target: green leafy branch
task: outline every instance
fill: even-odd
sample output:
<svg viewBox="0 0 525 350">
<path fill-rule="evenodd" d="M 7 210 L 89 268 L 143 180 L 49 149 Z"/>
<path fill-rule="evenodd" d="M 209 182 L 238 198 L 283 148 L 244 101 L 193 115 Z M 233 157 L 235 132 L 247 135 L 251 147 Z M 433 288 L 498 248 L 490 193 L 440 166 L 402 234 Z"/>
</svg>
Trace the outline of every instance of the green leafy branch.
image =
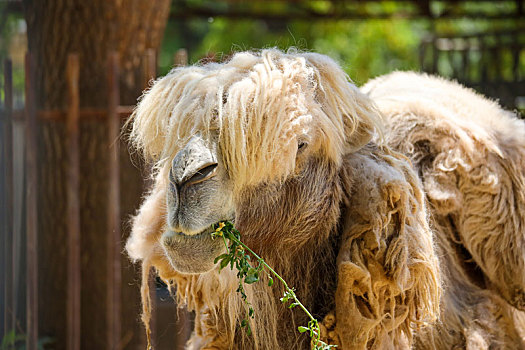
<svg viewBox="0 0 525 350">
<path fill-rule="evenodd" d="M 268 285 L 272 287 L 273 283 L 272 275 L 280 281 L 285 288 L 284 296 L 279 300 L 284 304 L 291 302 L 288 306 L 289 308 L 300 307 L 308 316 L 310 320 L 306 326 L 299 326 L 297 330 L 301 333 L 307 333 L 310 337 L 315 350 L 329 350 L 337 347 L 334 345 L 329 345 L 322 341 L 320 332 L 319 323 L 299 300 L 296 295 L 294 288 L 289 287 L 286 281 L 260 257 L 241 241 L 240 233 L 231 222 L 228 221 L 215 224 L 215 232 L 211 233 L 213 238 L 222 238 L 224 242 L 227 252 L 215 258 L 215 263 L 219 263 L 220 270 L 229 265 L 231 269 L 236 268 L 239 281 L 237 292 L 241 295 L 246 307 L 247 318 L 255 318 L 254 310 L 245 293 L 244 284 L 252 284 L 259 281 L 261 273 L 266 273 L 268 277 Z M 241 323 L 241 327 L 246 327 L 248 334 L 251 334 L 251 329 L 247 319 L 243 319 Z M 256 260 L 252 266 L 251 257 L 252 255 Z"/>
<path fill-rule="evenodd" d="M 25 350 L 26 348 L 27 335 L 22 333 L 17 333 L 14 329 L 6 333 L 5 333 L 0 343 L 0 350 Z M 49 337 L 43 337 L 38 339 L 37 346 L 37 350 L 44 350 L 45 346 L 53 343 L 53 339 Z"/>
</svg>

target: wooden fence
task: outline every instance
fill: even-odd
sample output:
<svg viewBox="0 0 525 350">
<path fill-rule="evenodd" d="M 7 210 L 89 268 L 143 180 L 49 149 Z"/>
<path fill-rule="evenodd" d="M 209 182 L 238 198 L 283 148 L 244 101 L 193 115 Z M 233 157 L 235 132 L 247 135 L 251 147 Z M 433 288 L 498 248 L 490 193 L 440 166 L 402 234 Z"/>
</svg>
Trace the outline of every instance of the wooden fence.
<svg viewBox="0 0 525 350">
<path fill-rule="evenodd" d="M 66 313 L 67 325 L 65 347 L 72 350 L 81 349 L 82 313 L 90 310 L 81 310 L 81 293 L 90 293 L 82 289 L 81 256 L 80 192 L 79 188 L 81 159 L 79 149 L 80 123 L 89 119 L 107 124 L 107 148 L 109 152 L 108 174 L 109 180 L 107 199 L 108 216 L 106 238 L 106 312 L 105 316 L 107 349 L 118 349 L 123 347 L 122 320 L 122 288 L 137 288 L 137 285 L 122 285 L 122 255 L 121 208 L 119 146 L 120 131 L 123 119 L 129 116 L 134 106 L 120 105 L 118 53 L 111 53 L 108 58 L 107 74 L 108 102 L 105 109 L 80 108 L 79 76 L 80 66 L 78 55 L 73 53 L 68 56 L 66 74 L 68 95 L 67 108 L 63 110 L 37 110 L 35 102 L 34 79 L 35 61 L 29 53 L 25 57 L 25 106 L 23 110 L 13 110 L 13 85 L 11 60 L 4 61 L 4 87 L 5 95 L 2 123 L 2 133 L 1 212 L 3 225 L 1 230 L 2 262 L 0 269 L 2 280 L 3 328 L 0 332 L 6 336 L 11 330 L 20 329 L 25 333 L 26 348 L 30 350 L 37 349 L 39 339 L 45 334 L 39 334 L 39 306 L 48 301 L 39 299 L 39 274 L 38 261 L 39 241 L 38 228 L 39 212 L 37 194 L 39 162 L 37 156 L 37 126 L 39 121 L 56 122 L 65 122 L 66 127 L 67 163 L 66 180 L 67 202 L 66 209 L 67 233 L 67 281 L 63 281 L 67 289 Z M 25 126 L 25 158 L 16 160 L 24 163 L 25 174 L 15 174 L 13 144 L 13 128 L 15 122 Z M 14 231 L 14 178 L 25 178 L 25 206 L 19 209 L 24 216 L 25 230 Z M 25 325 L 18 324 L 16 308 L 20 305 L 14 281 L 21 270 L 25 278 Z M 156 59 L 154 51 L 148 51 L 143 60 L 142 71 L 144 86 L 156 76 Z M 181 348 L 188 336 L 190 318 L 181 311 L 182 319 L 174 333 L 176 347 Z M 156 328 L 162 328 L 164 320 L 157 316 L 153 323 L 154 338 L 156 333 L 160 337 L 161 331 L 155 332 Z M 181 51 L 175 57 L 176 65 L 184 64 L 188 57 Z M 137 323 L 141 310 L 139 301 L 133 301 Z M 157 288 L 152 288 L 152 301 L 157 300 Z M 170 301 L 169 314 L 175 312 L 175 308 Z M 25 242 L 25 249 L 20 249 L 20 242 Z M 165 295 L 159 304 L 166 304 Z M 173 322 L 174 314 L 166 322 Z M 129 189 L 142 192 L 143 188 Z M 25 262 L 21 262 L 21 257 L 25 257 Z M 159 316 L 167 313 L 157 312 Z"/>
<path fill-rule="evenodd" d="M 524 98 L 525 100 L 525 27 L 512 30 L 498 31 L 489 30 L 477 33 L 464 34 L 460 33 L 445 34 L 437 34 L 427 38 L 421 43 L 419 60 L 421 70 L 435 74 L 456 79 L 460 82 L 480 92 L 498 100 L 507 108 L 525 110 Z"/>
</svg>

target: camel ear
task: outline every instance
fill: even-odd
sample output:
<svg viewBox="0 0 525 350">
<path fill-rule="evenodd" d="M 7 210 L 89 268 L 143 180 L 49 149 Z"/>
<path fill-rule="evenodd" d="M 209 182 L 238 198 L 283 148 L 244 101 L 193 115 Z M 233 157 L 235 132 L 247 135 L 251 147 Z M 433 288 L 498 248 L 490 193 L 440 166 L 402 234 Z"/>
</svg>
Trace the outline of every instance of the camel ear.
<svg viewBox="0 0 525 350">
<path fill-rule="evenodd" d="M 352 153 L 358 150 L 368 143 L 376 132 L 380 137 L 382 134 L 382 122 L 380 113 L 370 98 L 359 90 L 351 81 L 347 74 L 341 69 L 339 65 L 327 56 L 311 53 L 305 53 L 306 60 L 316 69 L 316 99 L 320 104 L 323 111 L 336 125 L 340 123 L 344 131 L 345 146 L 344 153 Z"/>
</svg>

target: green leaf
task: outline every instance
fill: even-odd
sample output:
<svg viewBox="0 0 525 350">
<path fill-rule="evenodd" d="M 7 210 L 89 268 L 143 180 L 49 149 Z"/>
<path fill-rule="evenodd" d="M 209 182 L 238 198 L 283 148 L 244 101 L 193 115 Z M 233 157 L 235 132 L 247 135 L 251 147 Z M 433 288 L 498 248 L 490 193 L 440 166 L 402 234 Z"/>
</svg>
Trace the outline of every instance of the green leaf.
<svg viewBox="0 0 525 350">
<path fill-rule="evenodd" d="M 248 324 L 246 319 L 243 319 L 241 322 L 241 327 L 246 327 Z"/>
<path fill-rule="evenodd" d="M 223 258 L 229 257 L 229 254 L 222 254 L 218 256 L 214 259 L 214 264 L 215 264 L 220 260 L 225 259 Z"/>
<path fill-rule="evenodd" d="M 12 330 L 10 331 L 4 335 L 0 349 L 3 350 L 15 349 L 16 345 L 21 342 L 25 341 L 27 337 L 25 334 L 18 334 L 14 331 L 16 330 Z"/>
<path fill-rule="evenodd" d="M 268 286 L 272 286 L 274 281 L 273 282 L 273 278 L 271 277 L 269 277 Z"/>
<path fill-rule="evenodd" d="M 253 274 L 254 275 L 247 275 L 244 280 L 245 283 L 247 284 L 251 284 L 256 282 L 260 279 L 259 278 L 257 275 Z"/>
<path fill-rule="evenodd" d="M 230 261 L 231 257 L 229 256 L 225 258 L 221 261 L 220 266 L 220 270 L 221 270 L 225 267 L 227 266 Z"/>
<path fill-rule="evenodd" d="M 12 330 L 5 334 L 2 340 L 2 349 L 5 348 L 7 348 L 8 345 L 10 345 L 14 344 L 16 338 L 16 334 L 14 330 Z"/>
<path fill-rule="evenodd" d="M 299 303 L 293 303 L 289 305 L 288 308 L 290 308 L 290 309 L 295 307 L 299 305 Z"/>
<path fill-rule="evenodd" d="M 303 333 L 309 330 L 309 328 L 303 326 L 299 326 L 298 329 L 299 332 L 302 333 Z"/>
</svg>

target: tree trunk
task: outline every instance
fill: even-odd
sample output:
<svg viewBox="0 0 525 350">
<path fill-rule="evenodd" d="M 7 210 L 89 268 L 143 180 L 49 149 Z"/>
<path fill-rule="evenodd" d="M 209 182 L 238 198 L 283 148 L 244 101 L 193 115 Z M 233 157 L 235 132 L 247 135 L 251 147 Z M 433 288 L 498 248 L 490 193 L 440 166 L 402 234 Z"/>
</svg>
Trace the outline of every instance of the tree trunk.
<svg viewBox="0 0 525 350">
<path fill-rule="evenodd" d="M 147 49 L 159 49 L 169 10 L 170 0 L 35 0 L 26 2 L 29 50 L 36 62 L 36 98 L 38 109 L 67 109 L 66 65 L 68 53 L 78 53 L 80 58 L 80 107 L 106 108 L 108 102 L 107 79 L 107 62 L 109 53 L 115 49 L 120 55 L 121 89 L 121 104 L 134 104 L 142 89 L 141 70 L 142 58 Z M 51 336 L 54 341 L 52 347 L 57 350 L 66 348 L 67 249 L 66 202 L 66 176 L 67 156 L 65 123 L 56 121 L 40 121 L 38 134 L 39 154 L 39 189 L 38 212 L 39 256 L 38 260 L 39 336 Z M 106 258 L 108 172 L 107 122 L 103 121 L 80 121 L 80 156 L 81 294 L 81 347 L 85 349 L 107 349 L 106 296 L 107 262 Z M 140 308 L 137 274 L 127 258 L 122 255 L 122 265 L 121 348 L 144 348 L 143 331 L 138 315 Z M 129 226 L 125 222 L 137 207 L 143 188 L 142 173 L 131 163 L 126 144 L 121 144 L 121 204 L 124 242 Z"/>
</svg>

